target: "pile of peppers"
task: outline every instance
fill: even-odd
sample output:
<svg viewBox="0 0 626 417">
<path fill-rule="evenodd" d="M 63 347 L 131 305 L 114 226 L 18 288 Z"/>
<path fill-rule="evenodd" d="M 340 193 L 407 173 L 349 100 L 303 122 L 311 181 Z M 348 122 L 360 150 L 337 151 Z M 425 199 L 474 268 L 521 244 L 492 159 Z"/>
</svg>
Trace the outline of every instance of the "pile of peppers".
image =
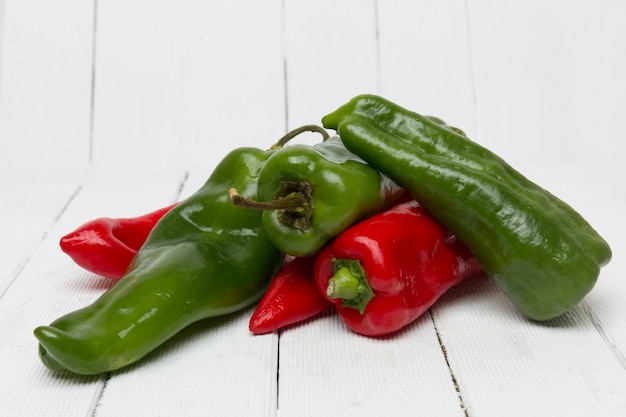
<svg viewBox="0 0 626 417">
<path fill-rule="evenodd" d="M 248 327 L 252 334 L 270 333 L 303 322 L 331 309 L 337 312 L 349 330 L 371 338 L 396 332 L 418 319 L 450 288 L 479 273 L 489 276 L 525 318 L 537 321 L 551 320 L 574 308 L 592 289 L 602 268 L 612 257 L 610 246 L 575 209 L 522 175 L 494 153 L 468 138 L 463 131 L 435 117 L 421 115 L 378 96 L 361 94 L 320 119 L 323 126 L 308 125 L 288 133 L 267 150 L 240 147 L 226 155 L 201 188 L 188 198 L 134 218 L 99 218 L 86 223 L 61 238 L 60 247 L 79 267 L 117 282 L 92 304 L 34 329 L 42 362 L 50 369 L 88 375 L 109 372 L 138 361 L 193 322 L 254 307 Z M 323 139 L 315 145 L 288 144 L 290 140 L 306 130 L 320 133 Z"/>
</svg>

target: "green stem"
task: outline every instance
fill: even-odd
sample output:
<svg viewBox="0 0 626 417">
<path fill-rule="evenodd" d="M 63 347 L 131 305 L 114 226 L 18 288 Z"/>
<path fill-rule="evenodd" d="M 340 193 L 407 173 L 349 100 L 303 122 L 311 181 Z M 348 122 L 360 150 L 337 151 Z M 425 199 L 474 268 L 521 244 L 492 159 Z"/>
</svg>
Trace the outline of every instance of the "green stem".
<svg viewBox="0 0 626 417">
<path fill-rule="evenodd" d="M 326 295 L 331 298 L 335 298 L 342 299 L 342 306 L 357 309 L 363 315 L 368 303 L 375 295 L 367 279 L 367 277 L 359 261 L 350 259 L 338 259 L 334 258 L 332 261 L 334 266 L 334 275 L 329 280 Z"/>
<path fill-rule="evenodd" d="M 283 181 L 274 199 L 270 201 L 256 201 L 242 196 L 233 188 L 229 190 L 229 196 L 233 204 L 249 209 L 266 211 L 271 210 L 279 210 L 278 217 L 279 221 L 287 226 L 295 228 L 302 231 L 306 231 L 311 228 L 311 216 L 313 215 L 315 206 L 312 194 L 312 187 L 307 181 Z"/>
<path fill-rule="evenodd" d="M 234 187 L 229 190 L 229 196 L 233 204 L 249 209 L 266 211 L 267 210 L 286 210 L 299 212 L 302 211 L 307 204 L 306 198 L 300 193 L 294 192 L 282 197 L 269 201 L 257 201 L 240 195 Z"/>
<path fill-rule="evenodd" d="M 281 148 L 285 145 L 292 139 L 300 134 L 304 132 L 314 132 L 319 133 L 323 136 L 323 141 L 327 140 L 330 136 L 326 130 L 322 127 L 315 125 L 304 125 L 289 132 L 279 139 L 275 144 L 271 146 L 269 150 L 276 150 Z"/>
</svg>

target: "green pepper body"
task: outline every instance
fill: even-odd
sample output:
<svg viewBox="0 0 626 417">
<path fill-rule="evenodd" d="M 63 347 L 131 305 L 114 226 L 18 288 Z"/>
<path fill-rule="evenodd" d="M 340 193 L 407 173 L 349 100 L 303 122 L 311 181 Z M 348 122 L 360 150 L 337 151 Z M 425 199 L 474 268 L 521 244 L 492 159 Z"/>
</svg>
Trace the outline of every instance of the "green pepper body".
<svg viewBox="0 0 626 417">
<path fill-rule="evenodd" d="M 300 144 L 287 146 L 275 152 L 268 160 L 262 169 L 259 178 L 259 198 L 266 201 L 283 198 L 293 192 L 299 192 L 301 184 L 305 184 L 310 193 L 310 203 L 305 207 L 297 207 L 302 211 L 264 210 L 262 221 L 270 239 L 277 248 L 286 253 L 295 256 L 310 256 L 318 252 L 323 245 L 355 222 L 390 207 L 402 192 L 401 188 L 357 156 L 347 150 L 338 137 L 333 137 L 312 146 Z M 311 220 L 305 225 L 297 224 L 307 211 Z"/>
<path fill-rule="evenodd" d="M 430 213 L 470 249 L 498 286 L 524 315 L 535 320 L 547 320 L 558 316 L 576 306 L 595 285 L 601 267 L 610 261 L 612 254 L 608 244 L 579 213 L 567 204 L 525 177 L 492 152 L 467 138 L 462 133 L 434 119 L 417 114 L 377 96 L 366 95 L 357 97 L 322 119 L 324 127 L 337 130 L 345 146 L 405 188 Z"/>
<path fill-rule="evenodd" d="M 80 374 L 96 374 L 117 369 L 137 361 L 190 324 L 199 320 L 240 310 L 256 301 L 261 297 L 279 266 L 282 256 L 271 244 L 261 224 L 261 213 L 235 206 L 230 201 L 227 190 L 234 185 L 246 196 L 256 198 L 259 171 L 271 153 L 251 148 L 239 148 L 228 154 L 216 168 L 204 185 L 194 194 L 169 211 L 155 226 L 134 259 L 126 275 L 91 305 L 63 316 L 48 326 L 37 327 L 34 332 L 40 343 L 40 356 L 44 364 L 54 370 L 68 370 Z"/>
</svg>

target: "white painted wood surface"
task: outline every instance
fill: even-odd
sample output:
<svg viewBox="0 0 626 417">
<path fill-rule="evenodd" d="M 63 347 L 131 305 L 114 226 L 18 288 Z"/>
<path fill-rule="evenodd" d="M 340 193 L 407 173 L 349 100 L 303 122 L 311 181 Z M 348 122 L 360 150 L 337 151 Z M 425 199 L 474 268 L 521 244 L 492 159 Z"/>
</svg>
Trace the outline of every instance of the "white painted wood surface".
<svg viewBox="0 0 626 417">
<path fill-rule="evenodd" d="M 0 415 L 59 416 L 347 416 L 380 415 L 471 416 L 626 416 L 626 238 L 626 171 L 622 162 L 626 149 L 626 3 L 620 0 L 497 1 L 319 0 L 146 1 L 0 0 L 0 399 Z M 578 308 L 549 324 L 535 324 L 522 319 L 487 277 L 476 277 L 451 290 L 425 316 L 395 336 L 379 340 L 352 335 L 332 312 L 272 335 L 252 336 L 246 328 L 252 310 L 191 326 L 140 363 L 109 375 L 86 377 L 52 374 L 38 360 L 32 329 L 95 300 L 112 282 L 79 269 L 58 247 L 59 237 L 96 216 L 136 216 L 194 193 L 226 151 L 239 146 L 267 147 L 288 129 L 315 122 L 354 95 L 366 92 L 378 93 L 423 113 L 438 115 L 506 158 L 511 164 L 574 206 L 606 237 L 615 252 L 612 262 L 604 268 L 596 287 Z"/>
</svg>

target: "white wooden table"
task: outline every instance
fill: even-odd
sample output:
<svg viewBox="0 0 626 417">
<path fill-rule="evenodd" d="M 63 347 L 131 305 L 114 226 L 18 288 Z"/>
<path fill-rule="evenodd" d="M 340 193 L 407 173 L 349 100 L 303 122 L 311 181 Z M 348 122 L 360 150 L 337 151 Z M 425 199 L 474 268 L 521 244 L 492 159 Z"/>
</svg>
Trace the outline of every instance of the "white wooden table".
<svg viewBox="0 0 626 417">
<path fill-rule="evenodd" d="M 365 416 L 626 416 L 626 238 L 626 169 L 626 2 L 619 0 L 492 1 L 296 0 L 167 1 L 131 0 L 0 0 L 0 415 L 57 416 Z M 422 318 L 392 338 L 372 339 L 351 334 L 332 312 L 280 332 L 254 337 L 246 327 L 252 310 L 191 326 L 140 363 L 107 375 L 87 377 L 51 373 L 39 362 L 33 328 L 90 303 L 112 285 L 111 281 L 79 269 L 58 247 L 59 238 L 87 220 L 102 216 L 127 217 L 142 214 L 194 193 L 228 150 L 241 146 L 267 147 L 288 129 L 314 122 L 357 94 L 377 93 L 419 112 L 436 115 L 464 129 L 471 138 L 497 152 L 519 170 L 575 207 L 611 244 L 615 257 L 602 271 L 598 284 L 578 308 L 551 322 L 540 325 L 523 319 L 486 276 L 472 279 L 451 290 Z"/>
</svg>

